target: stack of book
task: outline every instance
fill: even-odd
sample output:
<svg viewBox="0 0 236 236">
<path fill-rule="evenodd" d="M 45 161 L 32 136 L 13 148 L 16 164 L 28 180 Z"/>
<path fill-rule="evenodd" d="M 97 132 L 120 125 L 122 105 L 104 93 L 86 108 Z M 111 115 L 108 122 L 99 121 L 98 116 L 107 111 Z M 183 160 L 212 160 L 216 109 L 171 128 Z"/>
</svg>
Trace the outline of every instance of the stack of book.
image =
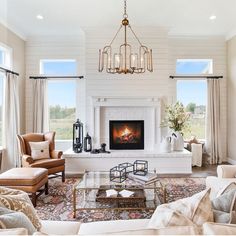
<svg viewBox="0 0 236 236">
<path fill-rule="evenodd" d="M 128 178 L 143 185 L 148 185 L 153 183 L 157 181 L 158 177 L 157 179 L 157 174 L 153 173 L 148 173 L 144 176 L 136 175 L 132 173 L 129 173 L 128 176 Z"/>
</svg>

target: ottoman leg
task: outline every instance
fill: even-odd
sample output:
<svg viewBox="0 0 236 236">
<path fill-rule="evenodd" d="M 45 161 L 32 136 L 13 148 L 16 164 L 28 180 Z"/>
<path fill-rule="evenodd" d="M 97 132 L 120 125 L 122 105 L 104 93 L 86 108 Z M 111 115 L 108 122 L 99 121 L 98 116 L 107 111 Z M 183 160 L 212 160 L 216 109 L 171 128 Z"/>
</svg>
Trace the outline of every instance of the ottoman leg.
<svg viewBox="0 0 236 236">
<path fill-rule="evenodd" d="M 62 182 L 65 182 L 65 171 L 62 171 Z"/>
<path fill-rule="evenodd" d="M 34 207 L 36 207 L 36 201 L 37 197 L 36 193 L 32 193 L 32 202 Z"/>
<path fill-rule="evenodd" d="M 45 185 L 45 195 L 48 195 L 48 181 Z"/>
</svg>

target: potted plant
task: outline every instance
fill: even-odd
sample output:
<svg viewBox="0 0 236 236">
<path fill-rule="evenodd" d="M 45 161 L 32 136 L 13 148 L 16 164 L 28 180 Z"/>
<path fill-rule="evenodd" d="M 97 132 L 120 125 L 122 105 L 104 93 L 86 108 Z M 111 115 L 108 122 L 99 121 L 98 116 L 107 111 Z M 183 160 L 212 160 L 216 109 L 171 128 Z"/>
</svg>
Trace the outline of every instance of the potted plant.
<svg viewBox="0 0 236 236">
<path fill-rule="evenodd" d="M 184 148 L 184 144 L 183 133 L 189 128 L 189 124 L 188 122 L 190 117 L 190 113 L 186 112 L 184 107 L 183 104 L 178 101 L 174 104 L 168 105 L 165 108 L 165 117 L 161 124 L 162 127 L 169 127 L 170 130 L 171 128 L 172 134 L 172 138 L 173 150 L 178 151 L 182 151 Z"/>
</svg>

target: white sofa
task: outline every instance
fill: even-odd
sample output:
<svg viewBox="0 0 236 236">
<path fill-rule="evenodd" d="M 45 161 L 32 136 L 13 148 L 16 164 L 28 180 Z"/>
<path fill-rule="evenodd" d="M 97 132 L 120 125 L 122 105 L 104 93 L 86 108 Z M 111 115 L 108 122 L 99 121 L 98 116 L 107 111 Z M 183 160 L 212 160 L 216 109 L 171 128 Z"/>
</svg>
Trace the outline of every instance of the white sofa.
<svg viewBox="0 0 236 236">
<path fill-rule="evenodd" d="M 147 225 L 149 220 L 145 219 L 141 220 L 127 220 L 109 221 L 86 223 L 73 222 L 49 221 L 42 221 L 42 232 L 51 235 L 196 235 L 200 234 L 205 235 L 236 235 L 236 225 L 220 224 L 208 222 L 204 224 L 198 230 L 192 226 L 175 226 L 157 229 L 147 229 Z"/>
<path fill-rule="evenodd" d="M 208 176 L 206 179 L 206 186 L 207 188 L 211 188 L 211 196 L 210 194 L 211 199 L 215 197 L 219 191 L 221 189 L 226 185 L 232 182 L 235 182 L 236 184 L 236 165 L 219 165 L 217 168 L 217 176 Z"/>
</svg>

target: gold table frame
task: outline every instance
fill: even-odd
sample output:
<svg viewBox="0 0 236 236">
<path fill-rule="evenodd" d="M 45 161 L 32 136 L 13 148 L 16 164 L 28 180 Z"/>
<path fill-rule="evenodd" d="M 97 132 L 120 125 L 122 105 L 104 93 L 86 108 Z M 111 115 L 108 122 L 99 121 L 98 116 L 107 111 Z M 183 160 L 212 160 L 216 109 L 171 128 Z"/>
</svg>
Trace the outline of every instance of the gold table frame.
<svg viewBox="0 0 236 236">
<path fill-rule="evenodd" d="M 95 174 L 97 178 L 98 177 L 102 175 L 106 175 L 106 181 L 109 183 L 106 185 L 111 187 L 111 188 L 115 186 L 122 188 L 132 188 L 130 183 L 122 183 L 110 182 L 109 179 L 109 172 L 99 172 L 85 171 L 85 172 L 82 179 L 75 183 L 73 187 L 73 218 L 76 218 L 76 212 L 79 210 L 92 209 L 90 210 L 101 209 L 108 209 L 108 207 L 83 207 L 77 208 L 77 192 L 79 191 L 83 191 L 83 198 L 84 203 L 87 202 L 86 198 L 89 192 L 93 190 L 98 190 L 100 189 L 100 185 L 105 185 L 103 184 L 98 185 L 94 184 L 94 186 L 88 186 L 84 183 L 82 182 L 86 182 L 86 178 L 90 173 L 90 175 Z M 145 190 L 153 190 L 154 198 L 154 199 L 149 201 L 153 201 L 154 207 L 116 207 L 111 209 L 120 210 L 125 210 L 144 209 L 155 209 L 155 208 L 158 204 L 157 205 L 158 200 L 160 204 L 160 200 L 158 197 L 158 193 L 162 192 L 163 196 L 163 203 L 166 203 L 166 199 L 167 195 L 165 186 L 161 183 L 159 179 L 158 179 L 149 185 L 143 185 L 139 183 L 132 180 L 135 187 L 138 188 L 142 188 Z"/>
</svg>

